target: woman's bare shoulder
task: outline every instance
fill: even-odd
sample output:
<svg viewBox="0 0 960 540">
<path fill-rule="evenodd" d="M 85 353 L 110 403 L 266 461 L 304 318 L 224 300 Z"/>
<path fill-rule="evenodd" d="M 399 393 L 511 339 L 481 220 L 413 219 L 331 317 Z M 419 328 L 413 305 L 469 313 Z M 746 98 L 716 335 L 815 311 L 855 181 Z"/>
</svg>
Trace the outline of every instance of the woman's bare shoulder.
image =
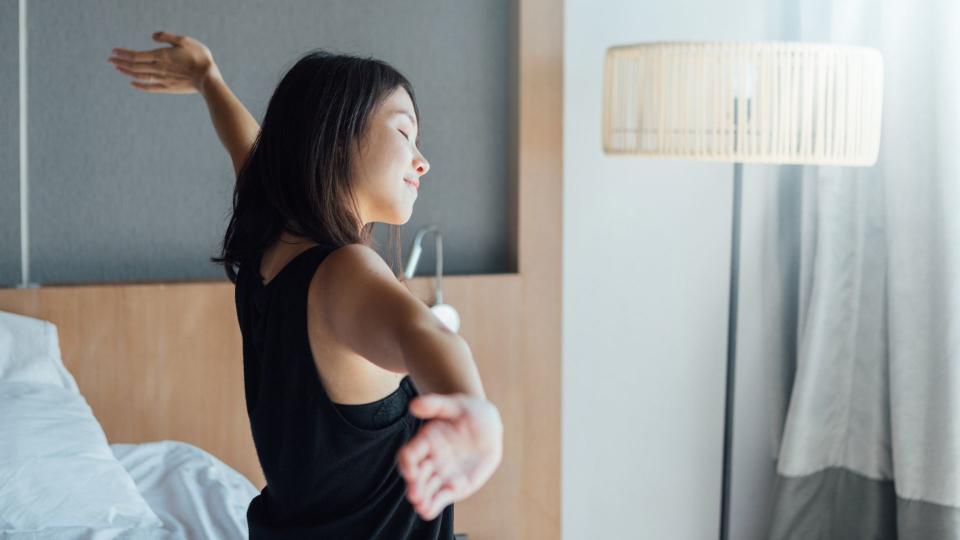
<svg viewBox="0 0 960 540">
<path fill-rule="evenodd" d="M 343 267 L 339 270 L 348 269 L 357 269 L 370 266 L 388 268 L 385 261 L 374 249 L 367 245 L 358 243 L 354 243 L 345 245 L 335 249 L 327 255 L 323 264 L 329 267 Z"/>
<path fill-rule="evenodd" d="M 340 290 L 354 286 L 369 285 L 369 280 L 373 279 L 383 285 L 391 285 L 400 282 L 380 255 L 372 248 L 363 244 L 348 244 L 334 250 L 327 255 L 317 269 L 314 279 L 320 282 L 319 292 L 325 292 L 331 288 Z"/>
<path fill-rule="evenodd" d="M 404 370 L 401 342 L 409 333 L 411 328 L 429 323 L 432 315 L 427 306 L 418 299 L 400 282 L 380 255 L 370 247 L 359 243 L 338 248 L 327 256 L 314 277 L 317 287 L 310 287 L 316 296 L 310 300 L 315 302 L 323 319 L 322 323 L 329 329 L 334 339 L 353 352 L 388 370 L 399 372 Z"/>
</svg>

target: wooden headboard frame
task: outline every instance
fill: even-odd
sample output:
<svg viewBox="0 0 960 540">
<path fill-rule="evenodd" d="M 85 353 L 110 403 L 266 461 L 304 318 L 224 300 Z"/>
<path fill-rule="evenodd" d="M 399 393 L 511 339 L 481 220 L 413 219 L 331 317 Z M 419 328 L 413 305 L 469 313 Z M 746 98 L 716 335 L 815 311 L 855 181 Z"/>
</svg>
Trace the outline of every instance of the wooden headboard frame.
<svg viewBox="0 0 960 540">
<path fill-rule="evenodd" d="M 488 484 L 470 499 L 457 504 L 456 531 L 468 533 L 472 539 L 556 539 L 561 537 L 561 398 L 561 336 L 562 82 L 563 4 L 549 0 L 515 0 L 514 5 L 518 36 L 517 211 L 517 274 L 444 277 L 445 300 L 458 308 L 462 319 L 461 333 L 470 344 L 489 398 L 498 405 L 506 427 L 503 463 Z M 265 484 L 252 441 L 243 396 L 241 336 L 237 325 L 232 284 L 227 281 L 65 286 L 50 285 L 32 289 L 0 289 L 0 310 L 49 320 L 58 326 L 62 357 L 112 443 L 135 443 L 167 439 L 185 441 L 207 450 L 248 477 L 258 489 Z M 423 300 L 431 300 L 432 278 L 414 278 L 408 282 L 412 291 Z"/>
</svg>

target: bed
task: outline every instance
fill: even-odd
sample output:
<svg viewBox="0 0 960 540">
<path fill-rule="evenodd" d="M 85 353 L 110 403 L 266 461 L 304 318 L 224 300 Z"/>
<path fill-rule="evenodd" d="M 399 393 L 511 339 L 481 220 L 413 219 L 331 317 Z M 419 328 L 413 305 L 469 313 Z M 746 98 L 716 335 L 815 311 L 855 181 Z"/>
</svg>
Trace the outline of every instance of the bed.
<svg viewBox="0 0 960 540">
<path fill-rule="evenodd" d="M 49 321 L 0 310 L 0 539 L 104 540 L 117 538 L 150 539 L 223 539 L 247 537 L 246 507 L 259 490 L 242 474 L 203 449 L 183 441 L 171 440 L 109 444 L 100 424 L 61 357 L 57 327 Z"/>
</svg>

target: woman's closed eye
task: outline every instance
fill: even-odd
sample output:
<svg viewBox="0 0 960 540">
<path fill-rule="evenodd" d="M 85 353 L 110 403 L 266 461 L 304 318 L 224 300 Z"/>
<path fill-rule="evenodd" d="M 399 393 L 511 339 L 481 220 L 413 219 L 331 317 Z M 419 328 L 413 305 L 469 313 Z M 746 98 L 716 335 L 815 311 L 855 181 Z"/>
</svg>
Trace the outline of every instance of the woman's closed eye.
<svg viewBox="0 0 960 540">
<path fill-rule="evenodd" d="M 399 132 L 404 135 L 404 136 L 408 141 L 410 140 L 408 135 L 404 132 L 402 130 L 398 129 Z"/>
</svg>

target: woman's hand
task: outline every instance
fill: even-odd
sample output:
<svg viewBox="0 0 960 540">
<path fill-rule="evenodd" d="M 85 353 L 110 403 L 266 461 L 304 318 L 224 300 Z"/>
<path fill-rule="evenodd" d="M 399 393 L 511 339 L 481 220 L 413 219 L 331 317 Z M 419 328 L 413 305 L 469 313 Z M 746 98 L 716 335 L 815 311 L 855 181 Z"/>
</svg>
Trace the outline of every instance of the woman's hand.
<svg viewBox="0 0 960 540">
<path fill-rule="evenodd" d="M 200 93 L 207 104 L 216 133 L 230 155 L 237 175 L 248 156 L 260 130 L 260 125 L 226 85 L 209 49 L 202 43 L 192 38 L 164 32 L 157 32 L 152 35 L 154 41 L 168 43 L 172 46 L 146 51 L 136 51 L 118 48 L 113 50 L 113 57 L 108 59 L 120 72 L 135 78 L 130 85 L 147 92 L 162 93 Z"/>
<path fill-rule="evenodd" d="M 137 51 L 119 48 L 113 49 L 112 57 L 107 60 L 121 72 L 134 78 L 130 85 L 147 92 L 174 93 L 186 93 L 203 92 L 204 84 L 212 78 L 222 78 L 209 49 L 202 43 L 190 37 L 177 35 L 161 31 L 153 34 L 153 39 L 158 42 L 168 43 L 172 46 L 146 51 Z"/>
<path fill-rule="evenodd" d="M 399 471 L 407 482 L 407 498 L 424 520 L 434 520 L 444 508 L 473 494 L 485 483 L 497 468 L 502 458 L 503 427 L 499 412 L 492 403 L 482 398 L 465 394 L 427 394 L 416 397 L 410 404 L 410 412 L 417 417 L 430 420 L 422 425 L 418 433 L 400 449 L 397 456 Z"/>
</svg>

